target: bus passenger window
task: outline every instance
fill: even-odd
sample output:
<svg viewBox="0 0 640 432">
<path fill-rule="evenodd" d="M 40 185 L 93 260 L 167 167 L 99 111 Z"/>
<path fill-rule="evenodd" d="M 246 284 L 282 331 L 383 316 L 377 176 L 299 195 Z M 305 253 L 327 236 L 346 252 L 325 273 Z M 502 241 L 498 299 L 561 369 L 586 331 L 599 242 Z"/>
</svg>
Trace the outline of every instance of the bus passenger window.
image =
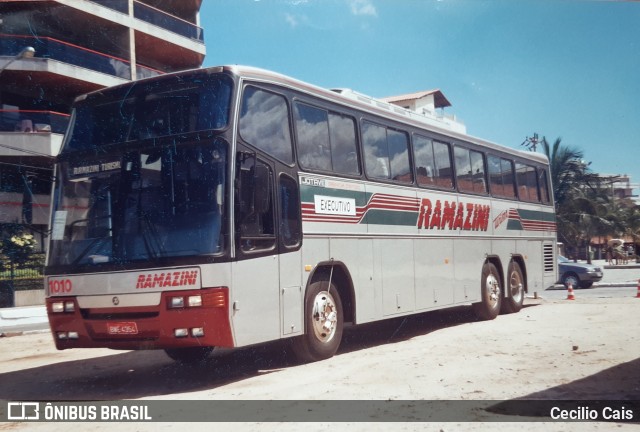
<svg viewBox="0 0 640 432">
<path fill-rule="evenodd" d="M 435 187 L 451 189 L 453 185 L 451 174 L 450 149 L 448 145 L 444 143 L 433 141 L 422 136 L 416 135 L 413 142 L 414 146 L 416 168 L 419 186 Z"/>
<path fill-rule="evenodd" d="M 454 152 L 456 163 L 456 175 L 459 190 L 464 192 L 481 193 L 487 193 L 485 177 L 484 160 L 484 155 L 479 152 L 460 147 L 456 147 Z"/>
<path fill-rule="evenodd" d="M 365 122 L 363 124 L 363 141 L 365 157 L 366 172 L 371 178 L 391 179 L 410 184 L 413 180 L 410 165 L 408 147 L 408 138 L 406 133 L 386 128 L 385 127 Z"/>
<path fill-rule="evenodd" d="M 330 145 L 328 115 L 327 111 L 301 104 L 296 104 L 296 114 L 295 123 L 297 135 L 297 144 L 298 156 L 301 167 L 309 169 L 315 169 L 327 171 L 332 170 L 331 152 Z"/>
<path fill-rule="evenodd" d="M 516 174 L 519 198 L 524 201 L 531 202 L 539 202 L 540 198 L 538 193 L 537 178 L 535 167 L 519 163 L 516 163 Z"/>
<path fill-rule="evenodd" d="M 288 106 L 285 97 L 249 86 L 244 89 L 239 125 L 240 134 L 245 141 L 252 145 L 284 162 L 289 163 L 293 162 L 293 154 L 290 130 Z"/>
<path fill-rule="evenodd" d="M 515 190 L 513 180 L 513 170 L 512 161 L 494 156 L 489 156 L 488 161 L 489 175 L 491 187 L 491 191 L 494 196 L 509 198 L 515 198 Z"/>
<path fill-rule="evenodd" d="M 367 175 L 373 178 L 377 178 L 388 179 L 390 171 L 389 166 L 389 159 L 386 132 L 386 128 L 366 122 L 363 122 L 363 142 L 365 159 L 365 163 Z"/>
<path fill-rule="evenodd" d="M 504 196 L 510 198 L 516 198 L 515 179 L 514 177 L 513 162 L 509 160 L 505 159 L 501 159 L 501 169 L 503 181 L 504 191 Z"/>
<path fill-rule="evenodd" d="M 408 138 L 406 133 L 389 129 L 387 131 L 387 136 L 391 174 L 391 179 L 405 183 L 410 183 L 413 181 L 413 177 L 410 164 Z"/>
<path fill-rule="evenodd" d="M 315 169 L 343 174 L 360 175 L 357 153 L 357 145 L 355 129 L 355 123 L 353 118 L 330 112 L 323 109 L 313 107 L 296 102 L 295 109 L 296 114 L 295 123 L 297 135 L 297 145 L 298 157 L 301 167 L 307 169 Z"/>
<path fill-rule="evenodd" d="M 501 168 L 501 159 L 497 157 L 493 156 L 488 156 L 488 167 L 489 179 L 491 191 L 494 196 L 504 196 L 504 188 L 502 175 Z"/>
<path fill-rule="evenodd" d="M 349 174 L 356 175 L 360 174 L 359 162 L 358 158 L 355 122 L 353 118 L 337 114 L 329 113 L 329 124 L 331 143 L 332 164 L 334 172 L 342 174 Z"/>
<path fill-rule="evenodd" d="M 547 171 L 539 168 L 538 172 L 538 176 L 541 195 L 543 203 L 548 204 L 550 203 L 550 194 L 548 184 L 547 175 Z"/>
<path fill-rule="evenodd" d="M 453 172 L 451 162 L 451 152 L 449 144 L 434 141 L 433 143 L 434 157 L 436 169 L 436 183 L 438 187 L 449 189 L 453 189 L 453 177 L 452 179 Z"/>
<path fill-rule="evenodd" d="M 413 143 L 414 144 L 415 160 L 418 184 L 421 186 L 433 186 L 436 184 L 435 169 L 435 164 L 433 152 L 433 142 L 426 138 L 419 136 L 415 136 Z"/>
</svg>

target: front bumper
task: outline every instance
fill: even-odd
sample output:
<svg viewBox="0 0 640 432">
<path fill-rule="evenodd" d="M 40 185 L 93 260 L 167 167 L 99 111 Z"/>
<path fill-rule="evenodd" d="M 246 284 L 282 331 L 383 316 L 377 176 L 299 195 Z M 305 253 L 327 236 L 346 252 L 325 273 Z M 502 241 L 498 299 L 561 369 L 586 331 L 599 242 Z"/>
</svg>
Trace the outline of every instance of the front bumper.
<svg viewBox="0 0 640 432">
<path fill-rule="evenodd" d="M 50 326 L 57 349 L 105 347 L 116 349 L 158 349 L 207 346 L 230 347 L 234 346 L 229 315 L 228 289 L 224 288 L 181 291 L 162 292 L 160 304 L 156 306 L 93 308 L 81 309 L 75 297 L 48 297 L 46 303 Z M 203 299 L 201 307 L 170 307 L 172 297 L 187 297 L 201 295 Z M 74 302 L 73 312 L 53 312 L 54 303 L 63 303 Z"/>
</svg>

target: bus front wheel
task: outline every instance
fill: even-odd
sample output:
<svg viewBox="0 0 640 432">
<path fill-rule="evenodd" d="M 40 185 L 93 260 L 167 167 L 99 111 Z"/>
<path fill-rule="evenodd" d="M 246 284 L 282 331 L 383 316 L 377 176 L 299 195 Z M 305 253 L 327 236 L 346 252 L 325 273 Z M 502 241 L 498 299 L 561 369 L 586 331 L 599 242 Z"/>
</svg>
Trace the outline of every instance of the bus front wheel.
<svg viewBox="0 0 640 432">
<path fill-rule="evenodd" d="M 304 312 L 305 331 L 304 335 L 292 339 L 291 346 L 295 357 L 302 362 L 311 362 L 330 358 L 335 354 L 341 342 L 343 329 L 343 313 L 341 300 L 335 285 L 322 281 L 317 281 L 310 285 L 305 297 Z"/>
<path fill-rule="evenodd" d="M 502 291 L 499 274 L 495 266 L 492 263 L 488 262 L 483 265 L 481 283 L 481 301 L 473 304 L 474 311 L 478 318 L 482 320 L 491 320 L 497 317 L 501 309 Z"/>
</svg>

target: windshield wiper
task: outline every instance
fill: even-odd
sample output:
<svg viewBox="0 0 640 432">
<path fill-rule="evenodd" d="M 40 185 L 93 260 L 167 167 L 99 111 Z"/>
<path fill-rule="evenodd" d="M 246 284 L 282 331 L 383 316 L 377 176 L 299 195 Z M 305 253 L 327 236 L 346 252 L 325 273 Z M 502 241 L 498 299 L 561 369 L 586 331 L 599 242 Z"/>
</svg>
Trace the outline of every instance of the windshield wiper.
<svg viewBox="0 0 640 432">
<path fill-rule="evenodd" d="M 149 216 L 149 212 L 141 212 L 139 219 L 143 221 L 142 233 L 142 237 L 147 253 L 151 258 L 156 259 L 161 256 L 165 256 L 166 252 L 160 240 L 160 237 L 154 225 Z"/>
</svg>

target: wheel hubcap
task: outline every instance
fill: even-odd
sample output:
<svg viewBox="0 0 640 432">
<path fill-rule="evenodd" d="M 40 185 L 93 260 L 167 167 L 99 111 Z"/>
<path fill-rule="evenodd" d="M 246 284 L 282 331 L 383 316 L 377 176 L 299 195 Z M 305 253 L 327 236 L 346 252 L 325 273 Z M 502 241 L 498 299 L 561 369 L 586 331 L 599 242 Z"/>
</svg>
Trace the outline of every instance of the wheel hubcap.
<svg viewBox="0 0 640 432">
<path fill-rule="evenodd" d="M 510 291 L 512 299 L 517 302 L 521 300 L 523 293 L 523 284 L 521 279 L 520 274 L 514 271 L 511 275 L 510 280 Z"/>
<path fill-rule="evenodd" d="M 492 307 L 496 307 L 498 303 L 500 294 L 500 290 L 499 283 L 498 279 L 493 274 L 489 274 L 486 279 L 486 284 L 485 288 L 487 291 L 489 302 Z"/>
<path fill-rule="evenodd" d="M 335 336 L 338 318 L 336 305 L 334 299 L 329 292 L 324 291 L 321 292 L 315 297 L 313 307 L 313 327 L 314 333 L 317 339 L 324 343 L 328 342 Z"/>
</svg>

